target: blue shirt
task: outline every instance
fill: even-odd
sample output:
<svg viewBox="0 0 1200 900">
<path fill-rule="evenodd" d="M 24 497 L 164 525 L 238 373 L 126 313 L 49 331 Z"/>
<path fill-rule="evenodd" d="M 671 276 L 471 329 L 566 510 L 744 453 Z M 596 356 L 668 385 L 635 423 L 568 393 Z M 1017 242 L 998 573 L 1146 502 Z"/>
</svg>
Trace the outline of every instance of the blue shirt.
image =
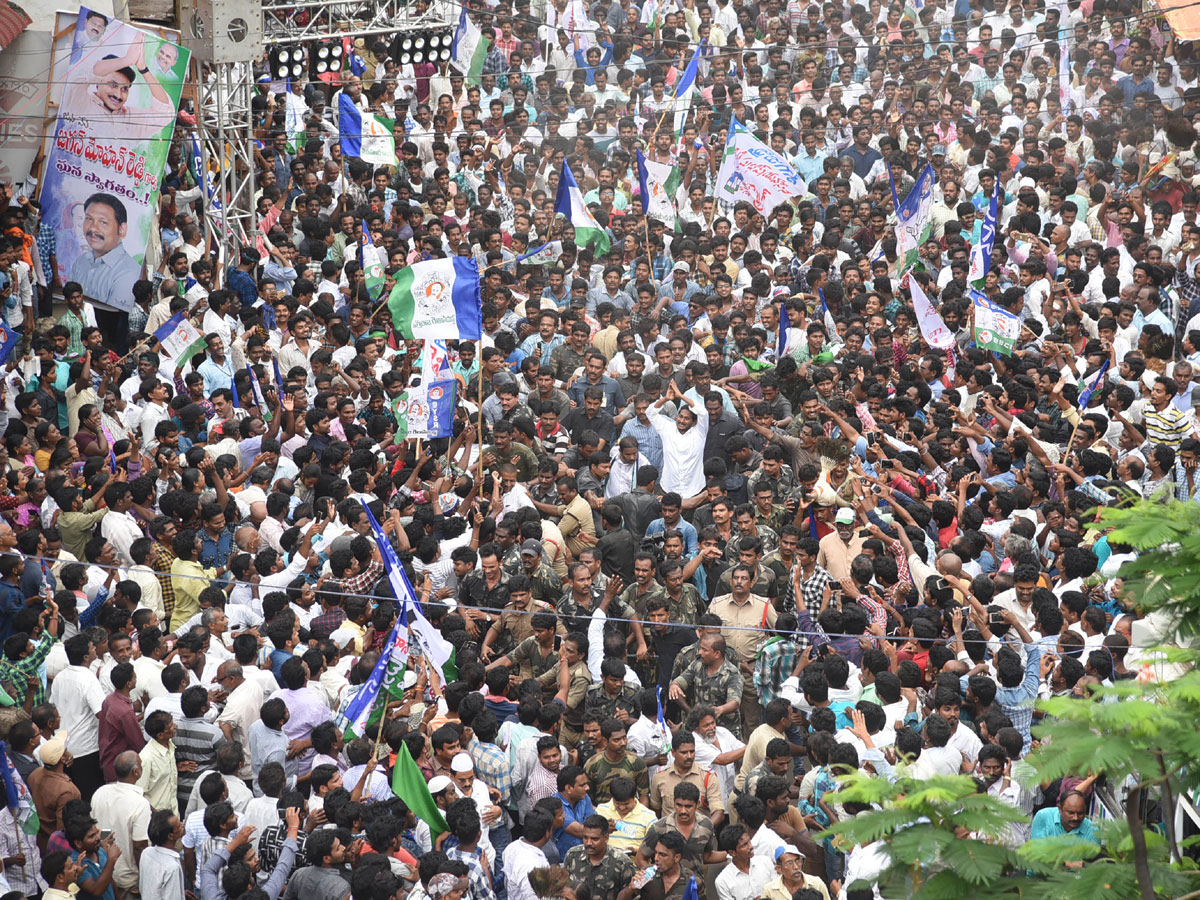
<svg viewBox="0 0 1200 900">
<path fill-rule="evenodd" d="M 1090 819 L 1084 818 L 1078 827 L 1072 831 L 1067 831 L 1062 824 L 1060 810 L 1056 807 L 1050 807 L 1039 810 L 1032 819 L 1031 838 L 1035 839 L 1043 837 L 1070 836 L 1086 841 L 1099 844 L 1094 827 Z"/>
<path fill-rule="evenodd" d="M 567 826 L 576 823 L 581 824 L 596 811 L 589 796 L 585 794 L 579 802 L 572 806 L 565 798 L 561 792 L 555 795 L 562 802 L 564 813 L 564 828 L 555 830 L 555 842 L 560 854 L 564 858 L 569 848 L 583 844 L 581 839 L 569 834 L 566 830 Z"/>
<path fill-rule="evenodd" d="M 698 534 L 694 526 L 681 518 L 677 524 L 670 527 L 680 533 L 684 541 L 684 556 L 689 559 L 694 558 L 698 552 Z M 645 533 L 646 537 L 662 533 L 668 529 L 663 518 L 654 519 L 648 526 Z"/>
<path fill-rule="evenodd" d="M 865 179 L 871 170 L 875 162 L 882 159 L 881 154 L 869 145 L 865 151 L 860 151 L 856 144 L 852 144 L 842 153 L 850 157 L 854 165 L 854 172 L 861 178 Z"/>
<path fill-rule="evenodd" d="M 1139 84 L 1131 74 L 1118 79 L 1116 86 L 1124 93 L 1124 104 L 1128 109 L 1133 107 L 1133 99 L 1137 94 L 1142 93 L 1150 95 L 1154 95 L 1154 81 L 1150 78 L 1145 76 Z"/>
<path fill-rule="evenodd" d="M 201 565 L 206 568 L 219 568 L 224 566 L 227 562 L 232 550 L 233 534 L 231 530 L 225 528 L 215 539 L 210 536 L 206 530 L 202 529 L 199 533 L 202 542 L 202 546 L 199 558 Z"/>
<path fill-rule="evenodd" d="M 93 881 L 101 876 L 108 860 L 107 854 L 103 848 L 98 848 L 96 852 L 97 860 L 93 860 L 83 853 L 72 853 L 72 857 L 84 868 L 76 882 L 81 885 L 85 882 Z M 98 900 L 115 900 L 114 888 L 110 881 L 108 888 L 99 896 Z"/>
</svg>

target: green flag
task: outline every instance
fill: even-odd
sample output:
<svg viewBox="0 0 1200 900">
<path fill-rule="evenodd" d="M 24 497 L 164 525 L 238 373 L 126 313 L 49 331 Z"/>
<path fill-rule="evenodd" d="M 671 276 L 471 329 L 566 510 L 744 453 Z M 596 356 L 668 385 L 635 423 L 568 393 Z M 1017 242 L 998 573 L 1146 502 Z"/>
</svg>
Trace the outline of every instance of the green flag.
<svg viewBox="0 0 1200 900">
<path fill-rule="evenodd" d="M 392 776 L 392 789 L 394 794 L 403 800 L 416 816 L 429 825 L 433 839 L 449 829 L 447 824 L 429 791 L 425 778 L 411 756 L 406 744 L 402 743 L 398 752 Z"/>
</svg>

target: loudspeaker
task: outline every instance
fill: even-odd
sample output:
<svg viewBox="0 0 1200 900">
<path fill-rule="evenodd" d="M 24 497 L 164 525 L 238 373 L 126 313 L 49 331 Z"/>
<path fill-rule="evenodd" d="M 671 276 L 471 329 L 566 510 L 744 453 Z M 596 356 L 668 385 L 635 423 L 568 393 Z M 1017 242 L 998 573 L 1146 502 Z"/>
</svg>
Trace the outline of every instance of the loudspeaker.
<svg viewBox="0 0 1200 900">
<path fill-rule="evenodd" d="M 180 18 L 182 42 L 198 59 L 214 63 L 249 62 L 261 54 L 263 38 L 263 13 L 261 0 L 180 0 Z"/>
</svg>

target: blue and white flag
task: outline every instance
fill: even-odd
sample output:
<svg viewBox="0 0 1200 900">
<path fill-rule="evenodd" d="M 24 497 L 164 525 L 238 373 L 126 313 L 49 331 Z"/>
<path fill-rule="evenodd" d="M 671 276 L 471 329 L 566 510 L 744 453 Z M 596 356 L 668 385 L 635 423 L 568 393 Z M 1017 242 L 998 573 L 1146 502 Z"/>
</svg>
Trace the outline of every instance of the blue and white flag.
<svg viewBox="0 0 1200 900">
<path fill-rule="evenodd" d="M 997 179 L 981 229 L 980 241 L 971 249 L 968 282 L 978 289 L 982 290 L 985 278 L 991 266 L 995 237 L 1000 195 L 1002 190 L 1000 179 Z"/>
<path fill-rule="evenodd" d="M 1081 411 L 1086 409 L 1094 394 L 1100 386 L 1103 381 L 1110 364 L 1110 359 L 1106 358 L 1097 373 L 1094 379 L 1078 397 L 1078 406 Z"/>
<path fill-rule="evenodd" d="M 672 197 L 672 180 L 678 187 L 679 179 L 679 168 L 648 160 L 640 148 L 635 151 L 640 190 L 640 198 L 643 214 L 663 223 L 668 230 L 674 230 L 676 226 L 676 212 Z"/>
<path fill-rule="evenodd" d="M 341 136 L 341 150 L 346 157 L 357 158 L 376 166 L 393 165 L 397 163 L 393 132 L 386 120 L 372 113 L 363 113 L 345 92 L 339 94 L 338 125 Z"/>
<path fill-rule="evenodd" d="M 677 141 L 681 137 L 683 126 L 690 108 L 698 75 L 698 65 L 704 49 L 707 39 L 702 39 L 696 48 L 691 58 L 676 83 L 674 93 L 675 100 L 673 106 L 673 127 Z"/>
<path fill-rule="evenodd" d="M 196 134 L 192 132 L 191 139 L 191 163 L 192 173 L 198 185 L 204 185 L 208 204 L 212 209 L 217 210 L 221 209 L 220 199 L 216 195 L 216 191 L 212 176 L 203 166 L 203 157 L 200 143 Z"/>
<path fill-rule="evenodd" d="M 265 419 L 270 420 L 271 412 L 267 405 L 264 393 L 257 377 L 251 365 L 247 365 L 246 369 L 250 382 L 253 400 Z"/>
<path fill-rule="evenodd" d="M 4 322 L 0 320 L 0 365 L 6 363 L 18 345 L 21 336 L 13 330 Z"/>
<path fill-rule="evenodd" d="M 438 671 L 452 655 L 454 648 L 423 616 L 416 595 L 390 542 L 366 503 L 361 501 L 367 515 L 389 582 L 400 606 L 402 620 L 406 618 L 414 640 Z"/>
<path fill-rule="evenodd" d="M 401 608 L 401 614 L 397 619 L 385 645 L 391 651 L 381 653 L 378 660 L 369 677 L 351 700 L 343 713 L 347 728 L 356 735 L 361 736 L 367 734 L 367 724 L 388 674 L 389 667 L 394 659 L 408 661 L 407 627 Z"/>
<path fill-rule="evenodd" d="M 819 310 L 822 314 L 824 323 L 827 330 L 827 336 L 832 340 L 837 334 L 835 320 L 827 306 L 822 289 L 818 287 L 817 291 L 819 302 Z"/>
<path fill-rule="evenodd" d="M 903 201 L 899 201 L 890 167 L 888 171 L 898 221 L 895 228 L 898 260 L 898 278 L 902 276 L 919 262 L 919 248 L 928 239 L 931 229 L 930 211 L 933 199 L 933 187 L 937 180 L 932 165 L 927 165 L 917 178 L 913 187 Z"/>
</svg>

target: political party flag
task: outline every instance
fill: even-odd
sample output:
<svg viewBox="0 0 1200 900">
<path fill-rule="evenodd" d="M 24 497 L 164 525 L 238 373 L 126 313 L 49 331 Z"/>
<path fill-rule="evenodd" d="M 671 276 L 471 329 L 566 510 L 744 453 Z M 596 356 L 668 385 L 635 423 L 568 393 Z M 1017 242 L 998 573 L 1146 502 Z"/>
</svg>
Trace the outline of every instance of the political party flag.
<svg viewBox="0 0 1200 900">
<path fill-rule="evenodd" d="M 386 705 L 386 696 L 383 704 L 377 703 L 382 691 L 391 696 L 402 696 L 402 687 L 397 694 L 392 694 L 391 687 L 402 685 L 403 673 L 407 665 L 408 653 L 407 624 L 402 613 L 397 619 L 385 645 L 387 651 L 381 654 L 369 677 L 344 710 L 344 731 L 360 738 L 371 733 L 372 719 L 376 726 Z"/>
<path fill-rule="evenodd" d="M 896 234 L 898 261 L 898 277 L 901 277 L 919 261 L 919 248 L 928 239 L 931 229 L 930 213 L 933 197 L 932 190 L 936 179 L 932 166 L 928 164 L 918 177 L 912 189 L 902 202 L 898 198 L 890 167 L 889 176 L 897 217 Z"/>
<path fill-rule="evenodd" d="M 954 345 L 954 338 L 915 278 L 909 278 L 909 285 L 913 301 L 914 308 L 922 336 L 929 346 L 945 350 L 951 349 Z"/>
<path fill-rule="evenodd" d="M 235 409 L 241 408 L 241 400 L 239 396 L 239 393 L 236 382 L 236 371 L 232 380 L 231 378 L 231 383 L 232 403 Z"/>
<path fill-rule="evenodd" d="M 343 48 L 345 61 L 347 66 L 353 75 L 361 77 L 367 69 L 366 64 L 362 57 L 358 54 L 353 40 L 348 36 L 344 36 L 343 41 Z"/>
<path fill-rule="evenodd" d="M 514 264 L 528 261 L 530 265 L 545 265 L 554 263 L 562 254 L 562 241 L 551 241 L 530 250 L 513 260 Z"/>
<path fill-rule="evenodd" d="M 692 56 L 675 85 L 674 92 L 675 100 L 673 106 L 673 128 L 677 141 L 682 134 L 683 126 L 689 112 L 698 74 L 698 64 L 706 43 L 706 39 L 702 39 L 696 47 Z"/>
<path fill-rule="evenodd" d="M 779 315 L 776 354 L 776 359 L 781 360 L 786 353 L 790 320 L 787 313 L 786 303 L 785 298 L 781 297 L 779 305 Z"/>
<path fill-rule="evenodd" d="M 990 269 L 992 260 L 1001 188 L 1000 179 L 996 179 L 996 183 L 981 229 L 981 239 L 972 249 L 970 257 L 970 267 L 967 281 L 979 290 L 983 289 L 985 277 Z"/>
<path fill-rule="evenodd" d="M 285 128 L 290 152 L 297 153 L 301 150 L 304 144 L 305 132 L 305 117 L 309 109 L 302 96 L 292 91 L 289 82 L 288 89 L 285 93 Z"/>
<path fill-rule="evenodd" d="M 456 256 L 448 258 L 423 261 L 408 266 L 397 273 L 394 286 L 387 302 L 394 326 L 403 339 L 422 339 L 443 338 L 459 340 L 479 340 L 482 336 L 482 329 L 479 268 L 475 259 Z"/>
<path fill-rule="evenodd" d="M 1097 373 L 1094 379 L 1078 397 L 1078 406 L 1080 410 L 1085 410 L 1090 402 L 1093 395 L 1099 387 L 1103 380 L 1110 365 L 1110 359 L 1106 358 Z"/>
<path fill-rule="evenodd" d="M 6 363 L 18 345 L 21 337 L 17 333 L 7 326 L 8 325 L 0 320 L 0 365 Z"/>
<path fill-rule="evenodd" d="M 204 335 L 184 317 L 184 311 L 179 311 L 154 332 L 153 336 L 160 344 L 160 357 L 163 365 L 159 368 L 173 370 L 184 365 L 194 356 L 205 349 L 206 345 Z"/>
<path fill-rule="evenodd" d="M 554 207 L 554 214 L 564 216 L 572 225 L 575 231 L 575 242 L 579 247 L 595 243 L 594 252 L 596 256 L 607 253 L 610 247 L 610 240 L 607 232 L 597 221 L 584 203 L 583 196 L 565 159 L 562 166 Z"/>
<path fill-rule="evenodd" d="M 376 114 L 362 112 L 351 98 L 343 92 L 339 96 L 339 123 L 341 151 L 346 157 L 357 158 L 374 165 L 396 165 L 395 141 L 390 121 Z"/>
<path fill-rule="evenodd" d="M 118 466 L 115 451 L 110 447 L 109 453 L 110 471 L 113 475 L 117 472 Z"/>
<path fill-rule="evenodd" d="M 273 358 L 272 361 L 276 387 L 279 389 L 282 394 L 283 379 L 277 360 Z"/>
<path fill-rule="evenodd" d="M 1062 28 L 1059 38 L 1059 46 L 1058 75 L 1061 112 L 1065 117 L 1071 115 L 1073 110 L 1073 103 L 1071 93 L 1071 80 L 1069 42 L 1071 31 Z"/>
<path fill-rule="evenodd" d="M 827 306 L 822 289 L 818 287 L 817 291 L 819 302 L 819 307 L 818 311 L 822 314 L 822 320 L 827 330 L 827 336 L 831 339 L 837 334 L 835 320 Z"/>
<path fill-rule="evenodd" d="M 425 618 L 419 608 L 415 593 L 391 544 L 367 504 L 363 502 L 363 506 L 379 550 L 384 569 L 401 610 L 401 618 L 407 617 L 409 629 L 420 650 L 440 669 L 453 657 L 453 647 Z"/>
<path fill-rule="evenodd" d="M 12 812 L 25 836 L 36 834 L 39 827 L 39 820 L 28 789 L 24 784 L 18 784 L 14 769 L 8 756 L 6 742 L 0 741 L 0 779 L 3 783 L 6 807 Z"/>
<path fill-rule="evenodd" d="M 718 199 L 728 207 L 744 200 L 766 216 L 770 215 L 775 207 L 807 192 L 804 181 L 787 159 L 756 138 L 746 127 L 735 118 L 731 125 L 723 158 L 716 180 Z"/>
<path fill-rule="evenodd" d="M 453 37 L 451 52 L 451 62 L 466 76 L 467 85 L 478 85 L 489 48 L 489 44 L 480 29 L 471 22 L 467 15 L 467 8 L 465 4 L 461 7 L 457 28 Z"/>
<path fill-rule="evenodd" d="M 190 167 L 191 173 L 197 185 L 205 188 L 209 205 L 216 210 L 222 209 L 220 199 L 217 195 L 211 174 L 206 171 L 203 165 L 203 157 L 200 143 L 197 135 L 194 131 L 190 136 L 191 144 L 191 150 Z"/>
<path fill-rule="evenodd" d="M 672 197 L 680 182 L 679 168 L 648 160 L 639 147 L 636 151 L 636 157 L 640 188 L 640 196 L 643 214 L 662 222 L 669 230 L 675 230 L 677 222 L 676 212 Z"/>
<path fill-rule="evenodd" d="M 372 303 L 377 302 L 384 288 L 385 278 L 382 254 L 373 242 L 365 220 L 362 225 L 362 233 L 360 241 L 360 260 L 364 274 L 364 283 Z"/>
<path fill-rule="evenodd" d="M 1017 316 L 995 305 L 977 291 L 971 290 L 970 295 L 974 305 L 974 328 L 975 342 L 980 348 L 1002 354 L 1010 355 L 1020 334 L 1020 321 Z"/>
<path fill-rule="evenodd" d="M 694 876 L 689 876 L 689 881 L 683 896 L 683 900 L 698 900 L 699 896 L 698 891 L 698 886 Z"/>
<path fill-rule="evenodd" d="M 251 388 L 252 398 L 254 403 L 259 409 L 264 419 L 269 422 L 271 419 L 272 414 L 266 402 L 264 393 L 258 378 L 251 365 L 247 365 L 246 369 Z"/>
<path fill-rule="evenodd" d="M 415 815 L 427 824 L 434 839 L 449 829 L 441 812 L 429 791 L 427 782 L 412 757 L 406 743 L 401 743 L 392 775 L 392 792 L 403 801 Z"/>
</svg>

